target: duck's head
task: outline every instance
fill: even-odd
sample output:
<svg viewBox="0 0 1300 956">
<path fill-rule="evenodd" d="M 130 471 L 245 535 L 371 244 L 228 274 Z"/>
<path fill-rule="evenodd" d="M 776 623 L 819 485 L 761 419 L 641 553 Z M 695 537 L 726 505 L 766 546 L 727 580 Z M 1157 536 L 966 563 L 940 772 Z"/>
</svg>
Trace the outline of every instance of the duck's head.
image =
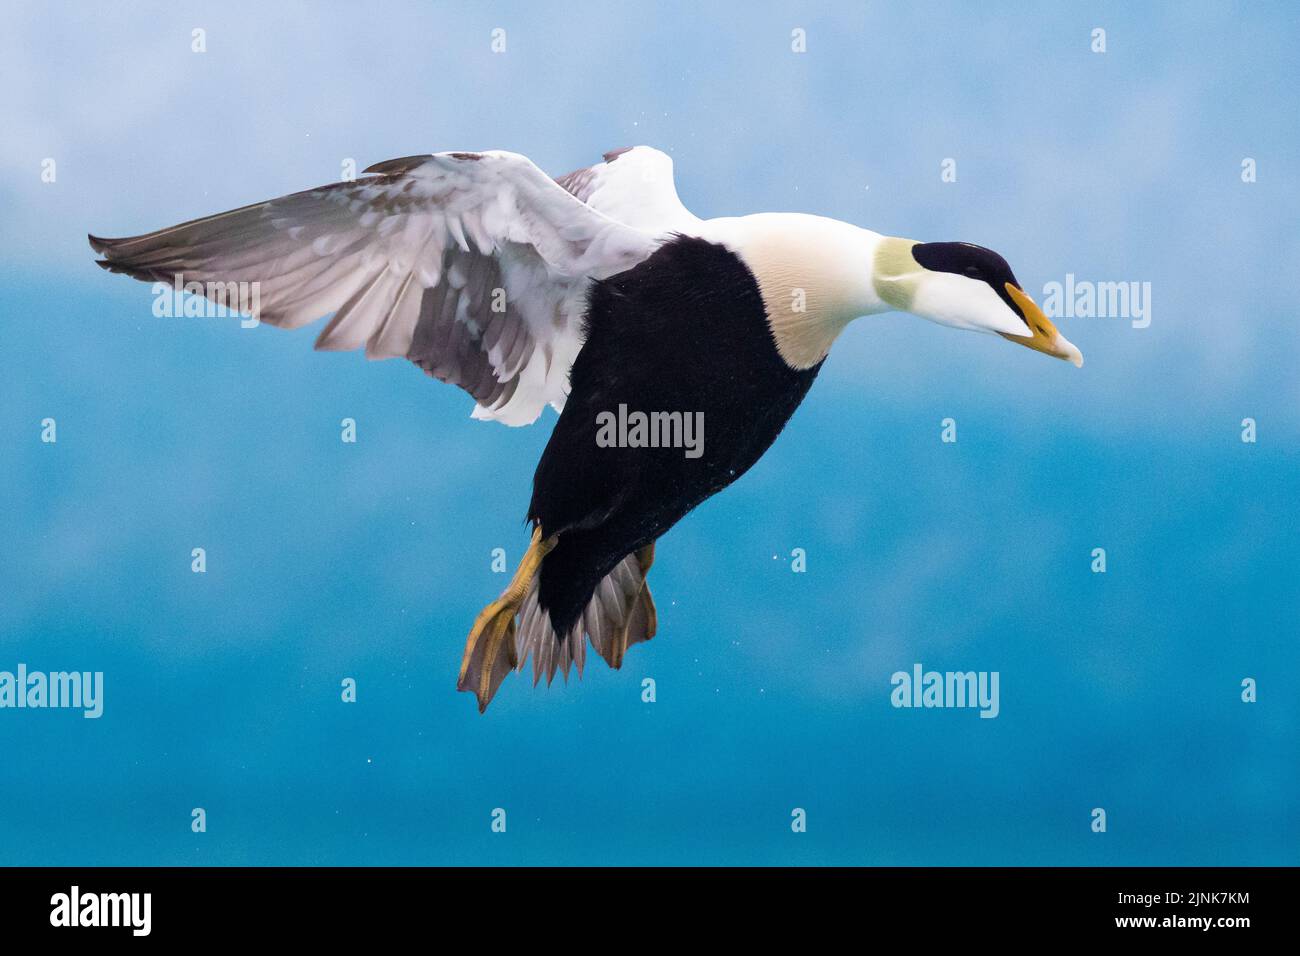
<svg viewBox="0 0 1300 956">
<path fill-rule="evenodd" d="M 874 285 L 881 299 L 893 307 L 948 326 L 996 334 L 1031 349 L 1083 366 L 1081 351 L 1061 335 L 1019 283 L 1004 258 L 992 250 L 966 242 L 919 242 L 887 237 L 875 251 Z"/>
</svg>

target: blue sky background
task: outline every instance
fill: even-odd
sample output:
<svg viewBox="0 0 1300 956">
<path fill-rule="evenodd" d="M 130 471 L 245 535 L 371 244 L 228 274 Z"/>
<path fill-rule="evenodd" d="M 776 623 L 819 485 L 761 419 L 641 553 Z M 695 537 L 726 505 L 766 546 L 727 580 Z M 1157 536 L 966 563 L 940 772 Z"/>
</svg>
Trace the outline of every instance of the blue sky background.
<svg viewBox="0 0 1300 956">
<path fill-rule="evenodd" d="M 0 97 L 0 318 L 0 668 L 104 670 L 105 715 L 0 710 L 0 864 L 624 863 L 629 864 L 1298 864 L 1299 389 L 1295 305 L 1300 289 L 1300 131 L 1293 106 L 1300 13 L 1293 4 L 441 4 L 5 5 Z M 404 363 L 311 352 L 312 331 L 242 330 L 231 320 L 154 318 L 149 288 L 94 269 L 84 234 L 128 235 L 336 179 L 341 165 L 443 149 L 508 147 L 560 175 L 613 147 L 645 142 L 674 155 L 681 198 L 700 216 L 799 209 L 922 240 L 973 240 L 1002 252 L 1031 293 L 1065 278 L 1153 283 L 1150 328 L 1113 318 L 1059 321 L 1088 359 L 1082 372 L 1001 342 L 890 314 L 851 326 L 789 430 L 751 473 L 664 537 L 652 575 L 661 633 L 615 673 L 596 662 L 581 683 L 536 690 L 512 676 L 485 717 L 453 685 L 468 624 L 504 582 L 489 570 L 493 547 L 518 560 L 532 472 L 554 415 L 523 431 L 470 421 L 471 400 Z M 1001 714 L 891 708 L 889 675 L 919 661 L 928 668 L 1001 672 Z M 359 422 L 357 445 L 339 442 L 340 418 Z M 190 573 L 190 548 L 207 548 L 208 573 Z M 39 442 L 42 418 L 58 419 L 58 444 Z M 1107 548 L 1107 574 L 1089 572 L 1092 548 Z M 190 832 L 191 808 L 207 809 L 208 833 Z M 1090 832 L 1091 808 L 1107 809 L 1108 833 Z M 957 444 L 939 442 L 943 417 L 957 419 Z M 1240 702 L 1242 678 L 1258 680 L 1259 702 Z M 790 832 L 793 807 L 808 810 L 808 833 Z M 340 703 L 339 682 L 358 681 L 358 703 Z M 492 28 L 507 29 L 507 53 L 489 52 Z M 1258 420 L 1258 443 L 1240 441 L 1242 418 Z M 790 52 L 792 28 L 807 30 L 808 53 Z M 640 702 L 642 678 L 657 680 L 658 703 Z M 508 811 L 506 835 L 488 829 L 494 807 Z M 1092 28 L 1107 29 L 1107 53 L 1090 52 Z M 189 51 L 193 27 L 207 30 L 207 53 Z M 958 182 L 940 182 L 943 158 L 957 159 Z M 1242 158 L 1257 160 L 1258 183 L 1241 182 Z M 790 572 L 794 547 L 808 552 L 808 573 Z M 40 181 L 44 158 L 57 160 L 57 182 Z"/>
</svg>

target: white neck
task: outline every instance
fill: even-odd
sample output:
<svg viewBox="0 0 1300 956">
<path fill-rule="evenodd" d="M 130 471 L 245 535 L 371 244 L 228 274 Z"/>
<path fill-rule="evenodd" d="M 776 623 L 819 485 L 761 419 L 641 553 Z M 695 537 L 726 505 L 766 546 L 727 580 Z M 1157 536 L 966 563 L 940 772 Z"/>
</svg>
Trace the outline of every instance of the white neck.
<svg viewBox="0 0 1300 956">
<path fill-rule="evenodd" d="M 876 254 L 885 236 L 829 218 L 793 213 L 767 213 L 733 218 L 708 220 L 700 224 L 698 236 L 726 245 L 746 263 L 758 282 L 777 349 L 787 364 L 796 369 L 807 369 L 822 361 L 840 333 L 853 318 L 898 307 L 882 298 L 876 282 Z"/>
</svg>

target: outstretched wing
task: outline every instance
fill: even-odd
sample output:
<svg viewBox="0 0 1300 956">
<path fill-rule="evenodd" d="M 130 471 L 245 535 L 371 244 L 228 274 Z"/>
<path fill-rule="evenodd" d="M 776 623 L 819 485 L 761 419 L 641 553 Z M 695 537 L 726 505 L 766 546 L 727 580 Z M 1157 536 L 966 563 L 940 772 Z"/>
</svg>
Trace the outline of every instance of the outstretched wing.
<svg viewBox="0 0 1300 956">
<path fill-rule="evenodd" d="M 681 202 L 675 188 L 672 158 L 661 151 L 645 145 L 613 150 L 604 154 L 604 163 L 574 171 L 556 180 L 560 185 L 594 209 L 613 219 L 638 229 L 658 235 L 674 232 L 692 233 L 700 220 L 688 211 Z"/>
<path fill-rule="evenodd" d="M 561 407 L 568 389 L 568 371 L 584 339 L 581 325 L 588 283 L 623 271 L 647 257 L 657 245 L 653 236 L 601 213 L 558 185 L 523 155 L 494 151 L 416 156 L 379 163 L 355 181 L 335 183 L 128 239 L 89 238 L 104 268 L 148 281 L 202 283 L 206 296 L 229 306 L 245 282 L 260 322 L 292 329 L 334 313 L 314 343 L 317 349 L 348 350 L 364 347 L 369 358 L 406 357 L 432 376 L 465 389 L 477 402 L 474 416 L 522 426 L 535 420 L 546 403 Z"/>
</svg>

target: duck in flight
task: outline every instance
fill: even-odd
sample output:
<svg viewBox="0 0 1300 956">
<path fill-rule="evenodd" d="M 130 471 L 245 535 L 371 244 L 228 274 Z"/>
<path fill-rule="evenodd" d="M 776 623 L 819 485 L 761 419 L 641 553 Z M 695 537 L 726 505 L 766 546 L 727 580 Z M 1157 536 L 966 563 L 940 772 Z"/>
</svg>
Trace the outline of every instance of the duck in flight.
<svg viewBox="0 0 1300 956">
<path fill-rule="evenodd" d="M 534 681 L 584 667 L 587 643 L 616 669 L 630 646 L 655 636 L 656 612 L 647 582 L 657 539 L 695 507 L 739 478 L 764 454 L 804 398 L 840 332 L 856 317 L 898 309 L 951 327 L 988 333 L 1081 366 L 1082 354 L 1053 327 L 997 252 L 965 242 L 917 242 L 813 215 L 774 213 L 700 220 L 680 204 L 669 155 L 640 146 L 606 153 L 603 162 L 553 180 L 524 156 L 504 151 L 438 153 L 381 162 L 353 181 L 338 182 L 130 238 L 89 238 L 103 268 L 149 282 L 199 284 L 207 297 L 226 305 L 241 284 L 254 284 L 259 321 L 291 330 L 332 314 L 314 342 L 316 350 L 364 350 L 369 359 L 406 358 L 434 378 L 462 387 L 476 401 L 472 416 L 518 426 L 533 423 L 548 403 L 560 414 L 534 475 L 530 543 L 507 589 L 478 615 L 466 642 L 458 683 L 485 710 L 506 674 L 532 660 Z M 695 449 L 678 448 L 682 421 L 700 423 Z"/>
</svg>

